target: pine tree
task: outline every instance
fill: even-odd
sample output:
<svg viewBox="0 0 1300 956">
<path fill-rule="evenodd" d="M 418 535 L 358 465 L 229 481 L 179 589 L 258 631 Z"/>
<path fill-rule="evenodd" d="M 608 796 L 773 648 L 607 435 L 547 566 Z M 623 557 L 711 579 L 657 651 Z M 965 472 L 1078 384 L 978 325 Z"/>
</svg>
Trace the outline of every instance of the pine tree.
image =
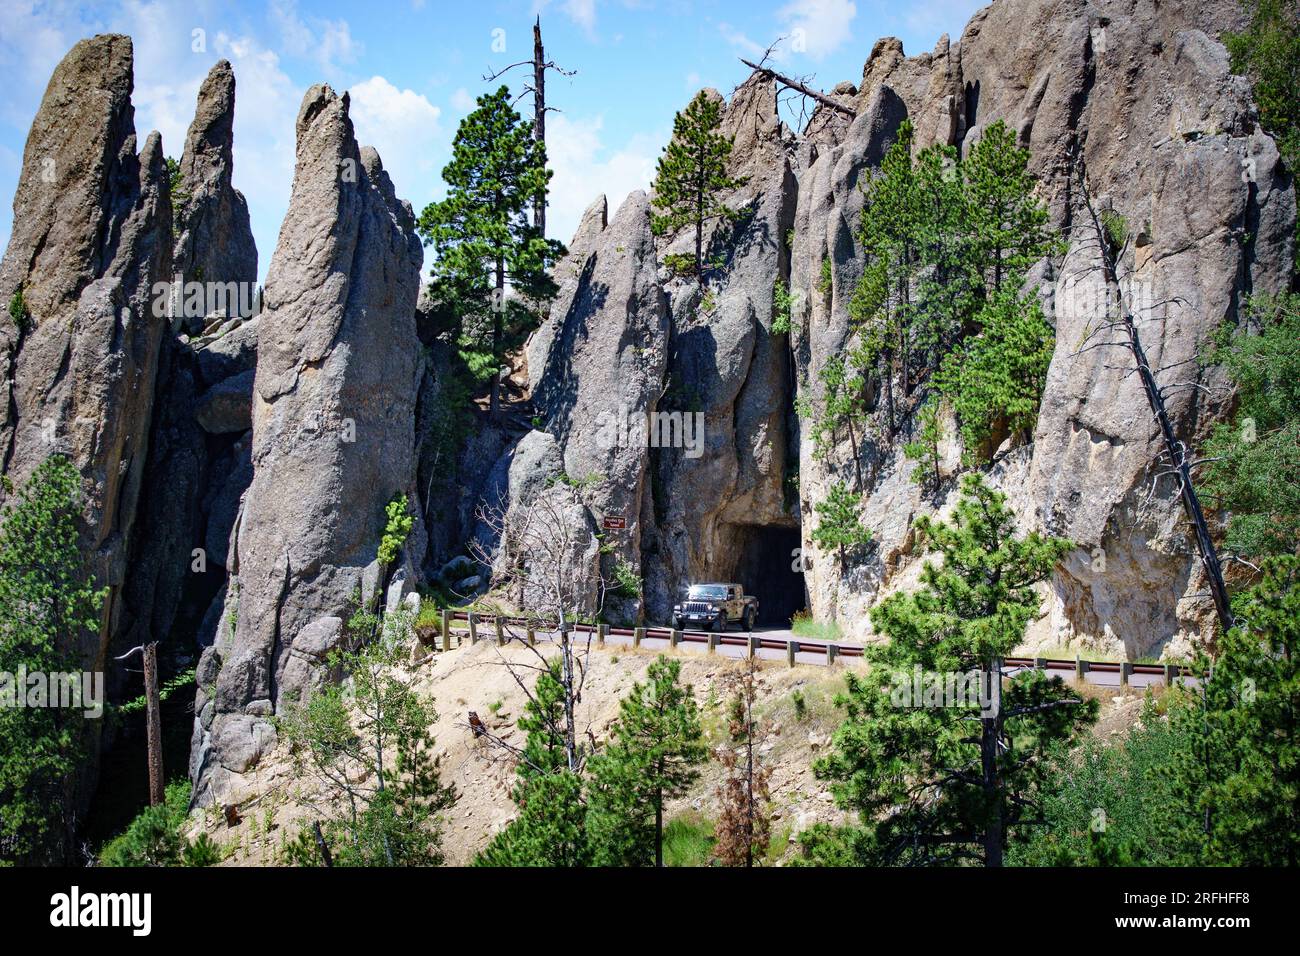
<svg viewBox="0 0 1300 956">
<path fill-rule="evenodd" d="M 517 780 L 512 796 L 521 812 L 475 859 L 475 866 L 546 867 L 587 866 L 591 861 L 591 848 L 587 830 L 588 811 L 580 768 L 570 768 L 564 728 L 564 693 L 558 660 L 540 673 L 517 726 L 526 733 L 524 748 L 517 755 L 516 770 Z"/>
<path fill-rule="evenodd" d="M 999 293 L 975 315 L 982 331 L 968 338 L 946 356 L 935 381 L 943 395 L 951 401 L 959 419 L 966 456 L 972 460 L 993 434 L 996 425 L 1002 422 L 1010 433 L 1032 433 L 1055 345 L 1054 331 L 1043 316 L 1037 296 L 1025 298 L 1008 288 Z M 986 458 L 996 449 L 988 448 Z"/>
<path fill-rule="evenodd" d="M 704 280 L 703 251 L 703 230 L 706 223 L 716 219 L 733 220 L 740 214 L 721 203 L 720 193 L 743 186 L 745 179 L 727 176 L 727 163 L 732 147 L 731 140 L 719 132 L 722 113 L 722 103 L 701 91 L 674 119 L 673 138 L 659 159 L 653 186 L 653 207 L 664 211 L 652 217 L 652 228 L 657 236 L 689 226 L 694 228 L 694 271 L 701 286 Z"/>
<path fill-rule="evenodd" d="M 963 215 L 974 271 L 984 282 L 984 301 L 992 300 L 1005 288 L 1018 294 L 1030 268 L 1040 260 L 1061 250 L 1061 242 L 1050 227 L 1047 208 L 1035 197 L 1035 180 L 1028 170 L 1029 150 L 1016 146 L 1016 134 L 999 119 L 985 129 L 960 168 L 964 189 Z"/>
<path fill-rule="evenodd" d="M 814 506 L 819 521 L 811 536 L 813 541 L 823 548 L 836 550 L 841 567 L 844 566 L 848 551 L 870 542 L 872 536 L 870 530 L 861 523 L 860 512 L 862 495 L 853 493 L 843 482 L 831 485 L 825 500 Z"/>
<path fill-rule="evenodd" d="M 461 121 L 453 145 L 453 157 L 442 173 L 448 187 L 447 197 L 424 208 L 417 225 L 425 241 L 434 247 L 434 294 L 462 321 L 468 316 L 488 325 L 489 334 L 470 334 L 465 343 L 484 360 L 491 358 L 490 409 L 495 416 L 499 409 L 500 369 L 507 349 L 535 323 L 535 318 L 516 303 L 506 301 L 506 284 L 528 299 L 546 299 L 556 290 L 545 269 L 564 252 L 562 244 L 544 238 L 528 219 L 527 208 L 545 194 L 550 177 L 544 144 L 533 137 L 532 127 L 511 107 L 509 89 L 503 85 L 495 92 L 478 97 L 477 108 Z"/>
<path fill-rule="evenodd" d="M 863 273 L 849 303 L 849 313 L 862 342 L 856 354 L 861 368 L 868 369 L 877 366 L 884 392 L 887 427 L 891 437 L 896 431 L 896 404 L 892 385 L 895 376 L 901 376 L 903 394 L 909 393 L 910 346 L 914 320 L 913 288 L 920 266 L 919 251 L 928 231 L 924 216 L 928 210 L 914 171 L 911 154 L 913 135 L 911 123 L 905 121 L 884 157 L 879 172 L 866 184 L 859 233 L 863 251 Z"/>
<path fill-rule="evenodd" d="M 951 524 L 919 517 L 917 534 L 943 556 L 942 565 L 925 562 L 919 592 L 894 594 L 871 611 L 874 630 L 890 640 L 868 647 L 866 675 L 848 674 L 847 719 L 835 734 L 832 753 L 815 764 L 817 775 L 830 781 L 839 805 L 859 812 L 863 831 L 849 845 L 872 862 L 922 864 L 973 861 L 1000 867 L 1011 834 L 1034 822 L 1037 802 L 1050 772 L 1046 755 L 1054 744 L 1069 740 L 1096 715 L 1096 702 L 1077 699 L 1061 680 L 1031 670 L 1006 680 L 1001 663 L 1021 642 L 1040 605 L 1034 586 L 1049 577 L 1070 543 L 1034 533 L 1020 539 L 1013 535 L 1015 520 L 1002 495 L 989 489 L 977 475 L 967 475 Z"/>
<path fill-rule="evenodd" d="M 1238 404 L 1232 421 L 1217 425 L 1203 455 L 1207 461 L 1203 491 L 1229 518 L 1226 549 L 1248 559 L 1300 552 L 1300 453 L 1300 295 L 1289 294 L 1272 299 L 1257 298 L 1248 303 L 1247 320 L 1239 330 L 1225 325 L 1205 359 L 1208 364 L 1223 364 L 1237 390 Z"/>
<path fill-rule="evenodd" d="M 1192 669 L 1203 677 L 1170 712 L 1170 722 L 1186 737 L 1189 745 L 1177 753 L 1169 772 L 1176 800 L 1189 810 L 1190 823 L 1180 833 L 1189 865 L 1300 866 L 1300 557 L 1286 556 L 1264 560 L 1260 582 L 1234 600 L 1234 612 L 1241 624 L 1219 637 L 1216 655 L 1200 654 Z"/>
<path fill-rule="evenodd" d="M 941 400 L 933 395 L 922 407 L 918 416 L 919 428 L 916 439 L 903 447 L 907 457 L 918 461 L 918 467 L 914 468 L 910 479 L 915 483 L 923 486 L 929 482 L 936 492 L 943 482 L 940 470 L 941 459 L 939 446 L 943 436 L 941 417 Z"/>
<path fill-rule="evenodd" d="M 67 459 L 56 455 L 43 462 L 15 495 L 7 477 L 1 479 L 12 496 L 0 517 L 0 674 L 15 675 L 21 670 L 54 674 L 82 670 L 74 651 L 87 633 L 97 632 L 104 593 L 87 582 L 78 542 L 77 523 L 82 492 L 80 475 Z M 86 744 L 83 709 L 3 706 L 0 692 L 0 863 L 64 863 L 71 853 L 76 813 L 71 785 L 81 765 Z M 5 694 L 25 693 L 27 688 L 9 685 Z"/>
<path fill-rule="evenodd" d="M 612 742 L 590 761 L 590 831 L 597 865 L 663 865 L 663 813 L 665 800 L 682 796 L 700 774 L 696 768 L 706 757 L 698 711 L 691 686 L 680 684 L 681 661 L 660 656 L 648 667 L 646 684 L 638 681 L 620 703 L 620 714 L 612 730 Z"/>
<path fill-rule="evenodd" d="M 863 396 L 866 383 L 862 375 L 854 371 L 851 365 L 840 355 L 829 356 L 817 374 L 823 388 L 820 413 L 816 417 L 814 432 L 815 454 L 824 460 L 833 449 L 842 427 L 850 443 L 856 490 L 863 491 L 859 448 L 858 429 L 867 416 Z"/>
</svg>

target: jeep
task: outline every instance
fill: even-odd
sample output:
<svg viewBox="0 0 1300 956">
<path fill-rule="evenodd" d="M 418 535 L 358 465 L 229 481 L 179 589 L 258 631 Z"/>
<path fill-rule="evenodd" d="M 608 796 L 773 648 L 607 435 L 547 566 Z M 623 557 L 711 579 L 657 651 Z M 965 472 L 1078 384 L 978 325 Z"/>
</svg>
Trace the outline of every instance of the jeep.
<svg viewBox="0 0 1300 956">
<path fill-rule="evenodd" d="M 753 630 L 758 618 L 758 602 L 755 597 L 744 594 L 741 585 L 733 583 L 690 584 L 682 601 L 674 605 L 672 619 L 674 629 L 680 630 L 690 626 L 722 631 L 731 623 L 739 623 L 744 630 Z"/>
</svg>

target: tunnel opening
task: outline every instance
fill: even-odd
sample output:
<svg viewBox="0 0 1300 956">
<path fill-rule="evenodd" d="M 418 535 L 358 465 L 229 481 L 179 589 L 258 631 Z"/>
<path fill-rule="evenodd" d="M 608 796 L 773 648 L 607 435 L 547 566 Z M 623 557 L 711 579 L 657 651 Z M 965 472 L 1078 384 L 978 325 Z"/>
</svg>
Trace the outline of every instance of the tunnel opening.
<svg viewBox="0 0 1300 956">
<path fill-rule="evenodd" d="M 722 531 L 727 553 L 735 556 L 735 562 L 726 579 L 742 585 L 746 593 L 757 598 L 759 603 L 759 625 L 774 627 L 788 627 L 794 614 L 807 609 L 807 596 L 800 558 L 801 537 L 798 525 L 753 525 L 726 525 Z"/>
</svg>

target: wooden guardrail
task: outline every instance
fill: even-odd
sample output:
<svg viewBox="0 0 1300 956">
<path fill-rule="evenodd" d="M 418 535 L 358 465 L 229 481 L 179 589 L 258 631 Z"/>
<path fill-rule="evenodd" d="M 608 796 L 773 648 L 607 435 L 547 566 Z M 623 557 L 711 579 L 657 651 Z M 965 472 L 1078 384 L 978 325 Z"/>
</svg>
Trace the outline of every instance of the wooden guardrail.
<svg viewBox="0 0 1300 956">
<path fill-rule="evenodd" d="M 659 627 L 626 628 L 608 625 L 573 624 L 572 633 L 589 635 L 598 646 L 604 646 L 609 637 L 624 638 L 633 646 L 641 646 L 645 640 L 664 640 L 671 647 L 702 645 L 708 653 L 715 653 L 719 646 L 745 647 L 747 656 L 755 656 L 761 648 L 781 651 L 790 667 L 800 663 L 832 665 L 840 658 L 862 658 L 864 649 L 861 645 L 768 636 L 761 633 L 747 633 L 679 630 Z M 1167 684 L 1180 677 L 1193 677 L 1189 669 L 1171 664 L 1142 664 L 1123 661 L 1090 661 L 1077 658 L 1070 660 L 1035 657 L 1010 657 L 1003 660 L 1004 667 L 1012 671 L 1032 668 L 1046 671 L 1072 672 L 1078 680 L 1086 680 L 1089 672 L 1120 674 L 1119 687 L 1129 686 L 1133 675 L 1156 677 Z M 490 635 L 498 644 L 505 643 L 504 628 L 523 628 L 531 644 L 542 634 L 550 634 L 535 619 L 505 615 L 479 615 L 474 612 L 442 610 L 437 644 L 445 651 L 452 648 L 452 622 L 464 622 L 471 644 Z M 799 655 L 811 655 L 813 659 L 800 660 Z"/>
</svg>

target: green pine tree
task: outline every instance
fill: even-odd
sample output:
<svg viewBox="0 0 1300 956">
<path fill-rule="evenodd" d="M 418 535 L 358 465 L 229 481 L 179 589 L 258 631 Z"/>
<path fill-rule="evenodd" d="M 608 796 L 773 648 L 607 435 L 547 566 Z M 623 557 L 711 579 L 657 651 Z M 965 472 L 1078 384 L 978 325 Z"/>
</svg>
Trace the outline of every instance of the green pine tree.
<svg viewBox="0 0 1300 956">
<path fill-rule="evenodd" d="M 904 451 L 907 457 L 918 462 L 918 467 L 914 468 L 911 474 L 911 480 L 915 483 L 923 486 L 928 483 L 936 492 L 943 482 L 940 470 L 941 458 L 939 446 L 943 438 L 943 432 L 941 420 L 941 400 L 937 397 L 931 397 L 922 407 L 918 415 L 919 427 L 916 438 L 904 446 Z"/>
<path fill-rule="evenodd" d="M 1207 460 L 1202 492 L 1229 516 L 1226 544 L 1229 551 L 1248 559 L 1300 552 L 1300 437 L 1300 295 L 1290 294 L 1271 299 L 1257 298 L 1248 303 L 1247 320 L 1239 330 L 1225 325 L 1206 357 L 1207 363 L 1223 365 L 1237 389 L 1238 404 L 1232 421 L 1217 425 L 1202 457 Z"/>
<path fill-rule="evenodd" d="M 819 521 L 811 536 L 812 540 L 825 550 L 835 549 L 842 569 L 849 551 L 870 542 L 872 536 L 871 531 L 862 524 L 860 514 L 863 495 L 854 492 L 841 482 L 831 486 L 824 501 L 814 506 Z"/>
<path fill-rule="evenodd" d="M 587 808 L 580 768 L 570 768 L 564 730 L 564 695 L 559 661 L 551 661 L 548 670 L 541 672 L 517 725 L 526 735 L 516 763 L 517 782 L 511 795 L 521 812 L 475 859 L 475 866 L 587 866 L 591 861 L 591 847 L 587 832 Z"/>
<path fill-rule="evenodd" d="M 1031 436 L 1055 345 L 1054 330 L 1044 317 L 1037 295 L 1024 298 L 1008 288 L 999 293 L 975 315 L 982 331 L 969 337 L 946 356 L 935 380 L 941 392 L 952 404 L 958 417 L 966 457 L 991 457 L 995 449 L 986 446 L 1000 423 L 1009 433 Z"/>
<path fill-rule="evenodd" d="M 82 670 L 76 651 L 87 634 L 97 633 L 104 594 L 87 582 L 78 541 L 77 524 L 82 493 L 80 475 L 67 459 L 56 455 L 43 462 L 17 492 L 1 477 L 12 496 L 0 517 L 0 674 L 14 675 L 21 670 L 51 674 Z M 0 863 L 65 863 L 71 858 L 76 817 L 73 784 L 84 762 L 86 735 L 84 711 L 79 708 L 2 706 L 4 696 L 25 693 L 26 687 L 0 683 Z"/>
<path fill-rule="evenodd" d="M 531 224 L 527 213 L 536 198 L 545 194 L 550 177 L 544 144 L 533 137 L 531 123 L 524 122 L 511 106 L 507 86 L 477 98 L 477 108 L 461 121 L 453 143 L 453 157 L 442 173 L 448 187 L 447 197 L 424 208 L 417 227 L 434 252 L 433 294 L 463 322 L 468 316 L 486 330 L 463 333 L 472 364 L 481 369 L 490 361 L 491 382 L 490 407 L 494 416 L 499 409 L 500 369 L 506 353 L 537 323 L 534 315 L 514 301 L 506 302 L 506 284 L 527 299 L 546 299 L 556 290 L 546 270 L 565 251 L 560 243 L 544 238 Z"/>
<path fill-rule="evenodd" d="M 620 714 L 612 729 L 610 744 L 590 761 L 590 832 L 597 865 L 663 865 L 664 801 L 682 796 L 699 775 L 697 767 L 706 757 L 698 709 L 691 686 L 680 683 L 681 661 L 660 656 L 649 666 L 646 683 L 637 682 L 620 703 Z"/>
<path fill-rule="evenodd" d="M 1169 772 L 1176 803 L 1187 810 L 1180 835 L 1186 863 L 1194 865 L 1264 866 L 1300 866 L 1300 558 L 1290 556 L 1265 559 L 1260 582 L 1234 600 L 1234 613 L 1243 624 L 1220 636 L 1214 657 L 1201 653 L 1192 668 L 1203 677 L 1170 711 L 1170 721 L 1189 743 L 1175 754 Z"/>
<path fill-rule="evenodd" d="M 840 806 L 860 813 L 861 831 L 841 841 L 819 841 L 831 858 L 850 848 L 866 862 L 924 864 L 974 861 L 1000 867 L 1010 836 L 1034 821 L 1051 766 L 1045 758 L 1053 745 L 1069 740 L 1096 715 L 1096 702 L 1080 700 L 1059 680 L 1031 670 L 1006 679 L 1000 662 L 1018 646 L 1040 609 L 1035 585 L 1047 579 L 1071 544 L 1036 534 L 1014 537 L 1015 518 L 1002 495 L 986 487 L 977 475 L 967 475 L 951 524 L 922 517 L 916 523 L 918 534 L 943 556 L 943 565 L 924 564 L 921 591 L 892 595 L 871 611 L 874 630 L 890 640 L 867 648 L 867 673 L 848 675 L 848 693 L 841 698 L 848 718 L 835 734 L 832 753 L 814 764 L 817 775 L 830 781 Z"/>
<path fill-rule="evenodd" d="M 689 226 L 694 229 L 694 255 L 692 265 L 700 286 L 704 280 L 703 255 L 703 230 L 706 223 L 716 219 L 734 220 L 740 213 L 727 207 L 720 199 L 720 193 L 743 186 L 745 179 L 727 176 L 727 163 L 732 147 L 732 141 L 719 131 L 722 114 L 722 103 L 701 91 L 674 119 L 673 137 L 659 160 L 653 186 L 653 206 L 663 212 L 652 216 L 652 229 L 657 236 Z"/>
</svg>

